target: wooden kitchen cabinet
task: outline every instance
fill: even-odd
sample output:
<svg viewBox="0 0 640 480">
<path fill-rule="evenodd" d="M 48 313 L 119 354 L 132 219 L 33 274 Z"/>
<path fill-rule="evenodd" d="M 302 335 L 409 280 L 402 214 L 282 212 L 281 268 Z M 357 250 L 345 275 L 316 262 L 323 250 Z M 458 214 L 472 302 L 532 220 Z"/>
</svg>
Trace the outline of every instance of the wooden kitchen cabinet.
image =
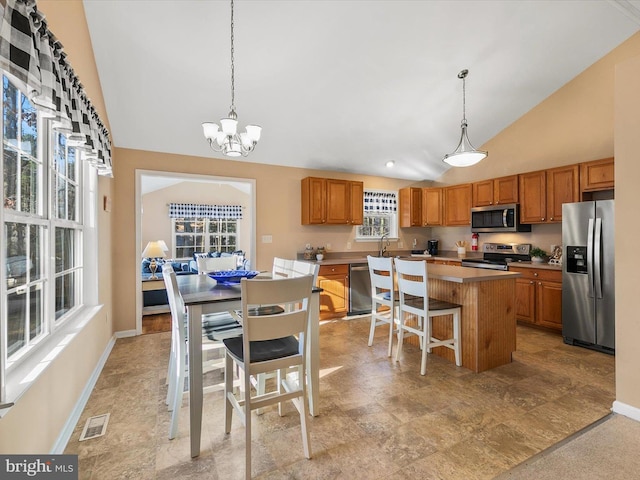
<svg viewBox="0 0 640 480">
<path fill-rule="evenodd" d="M 422 188 L 422 222 L 423 226 L 436 226 L 443 225 L 443 207 L 442 203 L 443 192 L 443 188 Z"/>
<path fill-rule="evenodd" d="M 502 177 L 472 183 L 472 203 L 474 207 L 489 206 L 494 205 L 518 203 L 519 199 L 518 193 L 519 189 L 518 179 L 518 175 Z"/>
<path fill-rule="evenodd" d="M 552 270 L 509 266 L 509 270 L 521 273 L 523 277 L 516 279 L 516 318 L 520 321 L 553 329 L 562 332 L 562 272 L 558 270 Z"/>
<path fill-rule="evenodd" d="M 349 302 L 349 279 L 348 275 L 349 269 L 349 264 L 340 264 L 338 265 L 322 265 L 319 269 L 317 282 L 317 286 L 323 289 L 320 295 L 320 319 L 339 318 L 347 314 Z"/>
<path fill-rule="evenodd" d="M 559 223 L 562 219 L 562 204 L 580 201 L 579 182 L 579 165 L 571 165 L 553 169 L 519 174 L 520 222 L 525 224 L 540 223 Z"/>
<path fill-rule="evenodd" d="M 423 224 L 422 216 L 422 188 L 412 187 L 407 187 L 399 190 L 399 226 L 402 228 L 420 226 Z"/>
<path fill-rule="evenodd" d="M 302 180 L 301 187 L 301 224 L 306 225 L 315 224 L 350 225 L 363 223 L 363 182 L 313 177 L 307 177 Z"/>
<path fill-rule="evenodd" d="M 614 189 L 614 158 L 608 158 L 589 162 L 580 163 L 580 189 L 581 193 Z"/>
<path fill-rule="evenodd" d="M 470 183 L 451 186 L 444 188 L 444 198 L 445 226 L 468 226 L 471 222 L 470 213 L 472 202 L 472 186 Z"/>
</svg>

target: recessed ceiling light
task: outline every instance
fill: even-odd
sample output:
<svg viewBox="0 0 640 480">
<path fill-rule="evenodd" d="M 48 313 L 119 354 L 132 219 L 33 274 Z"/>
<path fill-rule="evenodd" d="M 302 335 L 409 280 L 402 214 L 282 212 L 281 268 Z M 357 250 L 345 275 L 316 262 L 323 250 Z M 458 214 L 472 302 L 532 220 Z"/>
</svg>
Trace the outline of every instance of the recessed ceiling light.
<svg viewBox="0 0 640 480">
<path fill-rule="evenodd" d="M 388 168 L 392 168 L 395 164 L 395 163 L 392 159 L 391 161 L 387 161 L 386 163 L 386 167 Z"/>
</svg>

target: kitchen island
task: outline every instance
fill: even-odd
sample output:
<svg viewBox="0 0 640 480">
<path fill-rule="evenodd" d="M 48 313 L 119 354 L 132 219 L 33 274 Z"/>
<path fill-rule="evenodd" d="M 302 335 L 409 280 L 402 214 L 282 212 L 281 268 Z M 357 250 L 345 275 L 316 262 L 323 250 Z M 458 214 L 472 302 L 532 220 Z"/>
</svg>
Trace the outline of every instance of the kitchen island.
<svg viewBox="0 0 640 480">
<path fill-rule="evenodd" d="M 428 264 L 429 296 L 441 300 L 462 304 L 461 318 L 462 366 L 477 373 L 512 362 L 512 353 L 516 350 L 515 281 L 522 274 L 515 272 L 470 268 L 448 265 Z M 437 338 L 452 338 L 451 321 L 444 321 L 444 317 L 434 317 L 433 322 L 433 336 Z M 454 362 L 454 351 L 443 347 L 437 347 L 431 353 Z"/>
</svg>

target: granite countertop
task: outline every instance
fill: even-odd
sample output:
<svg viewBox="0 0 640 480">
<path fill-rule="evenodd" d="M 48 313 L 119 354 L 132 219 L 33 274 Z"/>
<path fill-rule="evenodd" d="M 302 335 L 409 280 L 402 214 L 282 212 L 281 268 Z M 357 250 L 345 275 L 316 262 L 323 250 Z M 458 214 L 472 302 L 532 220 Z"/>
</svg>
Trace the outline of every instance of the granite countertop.
<svg viewBox="0 0 640 480">
<path fill-rule="evenodd" d="M 375 255 L 374 253 L 364 252 L 344 253 L 346 252 L 333 252 L 325 254 L 323 260 L 314 262 L 322 266 L 331 265 L 342 265 L 367 264 L 367 255 Z M 413 254 L 409 251 L 403 251 L 395 252 L 391 251 L 389 256 L 394 257 L 407 258 L 445 260 L 456 260 L 460 261 L 464 259 L 479 258 L 484 258 L 481 252 L 468 252 L 463 258 L 459 257 L 456 251 L 443 251 L 434 256 L 422 254 Z M 562 271 L 562 265 L 552 265 L 545 262 L 540 263 L 534 262 L 513 262 L 513 267 L 532 268 L 556 271 Z"/>
</svg>

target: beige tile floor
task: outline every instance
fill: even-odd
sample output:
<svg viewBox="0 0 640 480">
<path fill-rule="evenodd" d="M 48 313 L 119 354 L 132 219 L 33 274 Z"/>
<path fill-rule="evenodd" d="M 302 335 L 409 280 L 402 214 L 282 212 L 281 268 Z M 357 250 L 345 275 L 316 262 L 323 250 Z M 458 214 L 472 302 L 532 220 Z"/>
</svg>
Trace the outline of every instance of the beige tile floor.
<svg viewBox="0 0 640 480">
<path fill-rule="evenodd" d="M 264 479 L 486 479 L 497 476 L 609 413 L 614 397 L 614 357 L 596 352 L 563 344 L 561 336 L 519 325 L 517 333 L 517 350 L 512 363 L 477 375 L 430 354 L 426 377 L 419 376 L 419 350 L 407 345 L 399 364 L 387 358 L 383 327 L 379 328 L 374 347 L 367 347 L 369 318 L 325 322 L 321 327 L 321 415 L 310 420 L 313 460 L 303 458 L 298 415 L 290 405 L 285 417 L 278 417 L 275 407 L 254 419 L 252 476 Z M 231 434 L 224 434 L 223 397 L 221 391 L 205 394 L 202 453 L 196 460 L 189 456 L 188 398 L 183 402 L 178 437 L 170 441 L 167 437 L 169 417 L 164 401 L 166 393 L 165 381 L 170 337 L 168 332 L 118 340 L 64 453 L 79 454 L 80 479 L 214 479 L 227 480 L 244 478 L 244 431 L 236 416 Z M 111 412 L 106 436 L 82 442 L 77 441 L 88 416 Z M 209 374 L 208 381 L 216 381 L 216 374 Z"/>
</svg>

